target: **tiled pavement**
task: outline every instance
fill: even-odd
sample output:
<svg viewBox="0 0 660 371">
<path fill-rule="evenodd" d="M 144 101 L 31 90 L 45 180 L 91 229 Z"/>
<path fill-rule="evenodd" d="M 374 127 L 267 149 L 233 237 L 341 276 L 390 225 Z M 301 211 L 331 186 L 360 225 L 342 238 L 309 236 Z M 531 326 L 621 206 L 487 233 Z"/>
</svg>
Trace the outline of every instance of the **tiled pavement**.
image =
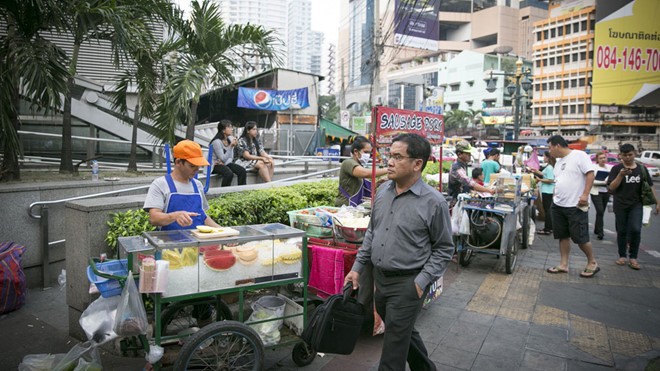
<svg viewBox="0 0 660 371">
<path fill-rule="evenodd" d="M 547 236 L 537 237 L 532 248 L 520 252 L 517 268 L 511 276 L 504 273 L 503 260 L 487 254 L 478 254 L 467 269 L 452 263 L 446 274 L 444 291 L 439 300 L 423 311 L 417 323 L 432 358 L 440 370 L 643 370 L 649 360 L 660 356 L 660 259 L 647 255 L 642 258 L 643 268 L 640 272 L 612 264 L 617 256 L 613 242 L 614 236 L 610 231 L 604 241 L 593 241 L 596 255 L 602 270 L 591 280 L 577 276 L 587 262 L 580 250 L 574 245 L 571 254 L 571 268 L 568 274 L 549 274 L 544 270 L 559 263 L 558 242 Z M 67 327 L 65 295 L 56 288 L 45 291 L 31 291 L 25 308 L 0 318 L 0 359 L 13 370 L 24 355 L 33 353 L 66 352 L 76 341 L 65 335 Z M 364 335 L 351 356 L 325 355 L 301 370 L 376 370 L 383 338 Z M 287 370 L 298 369 L 291 359 L 290 348 L 266 351 L 266 370 Z M 141 370 L 144 360 L 118 357 L 105 353 L 103 359 L 106 370 Z"/>
</svg>

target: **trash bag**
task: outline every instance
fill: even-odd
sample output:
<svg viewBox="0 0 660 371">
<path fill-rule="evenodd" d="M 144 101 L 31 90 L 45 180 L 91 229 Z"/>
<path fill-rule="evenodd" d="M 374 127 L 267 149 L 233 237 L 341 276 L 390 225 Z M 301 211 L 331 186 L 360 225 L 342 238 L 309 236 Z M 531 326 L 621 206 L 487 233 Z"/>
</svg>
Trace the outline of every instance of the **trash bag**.
<svg viewBox="0 0 660 371">
<path fill-rule="evenodd" d="M 276 319 L 283 317 L 286 303 L 283 299 L 275 296 L 264 296 L 259 298 L 256 302 L 252 304 L 253 313 L 249 317 L 248 322 L 272 319 L 272 321 L 264 322 L 250 325 L 260 336 L 265 347 L 278 344 L 280 340 L 280 332 L 279 330 L 283 323 L 283 319 Z"/>
<path fill-rule="evenodd" d="M 25 275 L 21 266 L 21 258 L 26 248 L 13 242 L 6 241 L 0 243 L 0 294 L 0 314 L 7 313 L 21 308 L 25 303 L 25 295 L 27 290 Z"/>
<path fill-rule="evenodd" d="M 141 335 L 146 334 L 148 326 L 148 321 L 143 301 L 133 278 L 133 274 L 130 270 L 120 298 L 113 329 L 118 336 L 125 337 Z"/>
<path fill-rule="evenodd" d="M 76 344 L 53 369 L 53 371 L 87 370 L 91 371 L 94 370 L 102 370 L 102 366 L 100 354 L 98 348 L 98 344 L 92 341 L 87 341 L 87 342 Z"/>
<path fill-rule="evenodd" d="M 21 362 L 18 367 L 18 371 L 49 371 L 53 369 L 55 365 L 59 363 L 63 358 L 66 354 L 33 354 L 24 356 Z"/>
<path fill-rule="evenodd" d="M 82 314 L 79 320 L 80 325 L 83 329 L 88 339 L 100 344 L 105 343 L 117 337 L 117 335 L 113 330 L 116 314 L 121 296 L 116 296 L 105 298 L 101 296 L 89 305 Z"/>
</svg>

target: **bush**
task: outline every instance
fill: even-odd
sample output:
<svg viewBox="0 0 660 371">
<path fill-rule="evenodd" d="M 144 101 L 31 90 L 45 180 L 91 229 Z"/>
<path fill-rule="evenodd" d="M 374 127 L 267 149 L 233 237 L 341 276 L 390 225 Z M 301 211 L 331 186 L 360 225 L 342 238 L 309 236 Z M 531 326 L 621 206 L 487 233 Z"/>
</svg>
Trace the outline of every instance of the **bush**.
<svg viewBox="0 0 660 371">
<path fill-rule="evenodd" d="M 337 180 L 324 180 L 319 182 L 299 183 L 294 185 L 275 188 L 228 193 L 216 198 L 209 200 L 209 209 L 206 214 L 222 226 L 232 226 L 271 223 L 278 223 L 288 224 L 289 221 L 287 211 L 319 206 L 334 206 L 337 194 L 338 184 Z M 109 229 L 105 241 L 115 254 L 117 246 L 117 238 L 124 236 L 136 236 L 156 229 L 149 222 L 149 216 L 143 209 L 110 214 L 113 220 L 107 222 Z"/>
<path fill-rule="evenodd" d="M 119 237 L 140 236 L 142 232 L 155 230 L 155 227 L 149 223 L 149 216 L 147 212 L 142 209 L 137 210 L 129 210 L 125 212 L 111 213 L 112 220 L 107 222 L 109 229 L 106 235 L 105 241 L 111 249 L 113 256 L 116 255 L 116 251 Z"/>
</svg>

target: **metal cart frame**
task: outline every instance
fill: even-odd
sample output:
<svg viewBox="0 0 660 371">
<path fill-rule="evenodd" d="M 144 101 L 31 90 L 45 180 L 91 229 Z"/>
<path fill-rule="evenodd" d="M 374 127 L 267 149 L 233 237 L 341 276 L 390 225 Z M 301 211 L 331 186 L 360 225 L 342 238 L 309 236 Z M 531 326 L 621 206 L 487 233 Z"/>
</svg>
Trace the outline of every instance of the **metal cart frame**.
<svg viewBox="0 0 660 371">
<path fill-rule="evenodd" d="M 234 227 L 248 234 L 233 237 L 201 239 L 194 237 L 190 230 L 144 232 L 142 237 L 137 236 L 120 238 L 119 243 L 127 255 L 129 269 L 134 266 L 135 254 L 155 250 L 154 257 L 160 259 L 163 250 L 168 249 L 188 247 L 197 247 L 218 244 L 235 244 L 261 240 L 302 237 L 301 273 L 296 277 L 284 277 L 273 274 L 269 278 L 264 276 L 260 282 L 249 282 L 244 285 L 183 295 L 163 297 L 160 293 L 150 294 L 154 301 L 154 344 L 160 346 L 166 341 L 183 338 L 181 335 L 163 334 L 163 321 L 168 311 L 209 304 L 216 306 L 216 322 L 210 324 L 187 338 L 176 361 L 174 369 L 184 369 L 195 352 L 201 352 L 211 343 L 234 338 L 229 347 L 233 348 L 247 344 L 252 350 L 254 361 L 249 369 L 259 370 L 263 365 L 264 346 L 256 332 L 244 322 L 245 293 L 249 291 L 295 284 L 302 284 L 302 313 L 250 322 L 248 324 L 255 324 L 302 316 L 305 324 L 307 320 L 308 291 L 307 286 L 309 271 L 307 260 L 307 238 L 304 232 L 279 223 Z M 295 344 L 292 354 L 293 361 L 300 366 L 308 365 L 314 360 L 316 353 L 292 332 L 284 335 L 275 347 L 280 347 Z M 239 308 L 237 322 L 227 318 L 228 309 L 218 296 L 231 293 L 238 293 Z M 126 278 L 104 274 L 96 269 L 94 261 L 89 260 L 93 271 L 101 277 L 117 279 L 123 284 Z M 132 340 L 134 349 L 141 346 L 148 354 L 149 344 L 146 336 L 142 335 L 138 338 L 141 345 Z M 170 232 L 176 232 L 180 238 L 177 242 L 164 238 Z M 221 361 L 230 369 L 238 369 L 234 365 L 222 360 L 216 360 L 214 367 L 219 365 Z"/>
<path fill-rule="evenodd" d="M 505 269 L 507 274 L 511 274 L 515 268 L 517 260 L 517 255 L 520 248 L 525 249 L 529 248 L 529 238 L 532 204 L 534 197 L 521 196 L 510 200 L 503 199 L 464 198 L 461 202 L 465 203 L 463 209 L 469 213 L 478 212 L 495 215 L 502 218 L 502 227 L 500 245 L 492 248 L 484 248 L 480 249 L 470 246 L 466 235 L 461 235 L 456 240 L 459 264 L 464 267 L 468 266 L 476 253 L 492 254 L 505 257 Z M 517 228 L 519 221 L 521 228 Z"/>
</svg>

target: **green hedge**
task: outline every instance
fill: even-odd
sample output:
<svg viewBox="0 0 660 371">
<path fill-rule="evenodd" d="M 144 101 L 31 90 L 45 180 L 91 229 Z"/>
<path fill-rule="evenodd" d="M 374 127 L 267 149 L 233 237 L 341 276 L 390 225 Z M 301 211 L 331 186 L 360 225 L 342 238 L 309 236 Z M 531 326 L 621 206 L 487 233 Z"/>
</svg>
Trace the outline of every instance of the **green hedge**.
<svg viewBox="0 0 660 371">
<path fill-rule="evenodd" d="M 324 180 L 319 182 L 307 183 L 299 183 L 294 185 L 275 188 L 228 193 L 209 200 L 209 209 L 207 214 L 221 226 L 231 226 L 270 223 L 278 223 L 289 224 L 287 211 L 319 206 L 334 206 L 337 194 L 338 184 L 337 180 Z M 143 210 L 131 210 L 111 214 L 112 219 L 107 222 L 109 229 L 105 241 L 115 255 L 117 246 L 117 237 L 140 235 L 143 231 L 150 231 L 155 229 L 149 222 L 148 214 Z"/>
</svg>

